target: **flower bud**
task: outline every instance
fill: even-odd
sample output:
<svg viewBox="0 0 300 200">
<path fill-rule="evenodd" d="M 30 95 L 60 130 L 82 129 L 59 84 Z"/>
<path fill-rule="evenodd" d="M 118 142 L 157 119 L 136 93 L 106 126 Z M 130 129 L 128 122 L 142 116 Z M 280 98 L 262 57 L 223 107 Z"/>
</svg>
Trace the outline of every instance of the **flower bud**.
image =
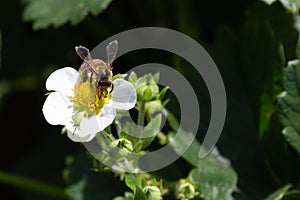
<svg viewBox="0 0 300 200">
<path fill-rule="evenodd" d="M 117 149 L 119 151 L 114 151 L 115 156 L 120 157 L 125 157 L 130 153 L 133 151 L 133 146 L 131 142 L 132 141 L 126 140 L 128 139 L 120 138 L 122 139 L 118 139 L 110 143 L 112 144 L 108 145 L 113 149 Z"/>
<path fill-rule="evenodd" d="M 159 200 L 163 199 L 161 197 L 161 192 L 159 188 L 155 186 L 147 186 L 142 189 L 142 190 L 146 196 L 148 200 Z"/>
<path fill-rule="evenodd" d="M 178 188 L 179 197 L 181 198 L 192 199 L 197 195 L 198 195 L 198 192 L 196 192 L 194 185 L 188 182 L 184 181 L 180 181 L 180 184 Z"/>
<path fill-rule="evenodd" d="M 156 113 L 161 112 L 166 116 L 166 112 L 163 106 L 162 107 L 162 103 L 161 100 L 156 100 L 154 101 L 146 102 L 145 109 L 148 115 L 152 115 Z"/>
<path fill-rule="evenodd" d="M 159 94 L 159 90 L 158 86 L 154 80 L 152 75 L 149 74 L 142 77 L 136 81 L 136 89 L 138 97 L 138 99 L 140 99 L 144 101 L 149 101 L 154 98 Z"/>
</svg>

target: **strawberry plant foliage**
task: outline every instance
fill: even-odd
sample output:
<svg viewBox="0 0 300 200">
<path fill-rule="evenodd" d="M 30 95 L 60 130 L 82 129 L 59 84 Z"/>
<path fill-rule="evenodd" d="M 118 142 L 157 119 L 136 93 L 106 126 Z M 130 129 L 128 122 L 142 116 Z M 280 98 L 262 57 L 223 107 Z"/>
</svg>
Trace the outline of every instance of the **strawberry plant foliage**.
<svg viewBox="0 0 300 200">
<path fill-rule="evenodd" d="M 272 4 L 277 1 L 281 1 L 279 2 L 289 11 L 293 13 L 295 13 L 299 12 L 300 8 L 300 1 L 296 0 L 261 0 L 264 2 L 268 4 Z"/>
<path fill-rule="evenodd" d="M 268 196 L 265 200 L 278 200 L 282 199 L 286 192 L 287 193 L 288 191 L 291 187 L 291 185 L 287 184 L 289 185 L 286 185 L 280 188 L 273 193 Z"/>
<path fill-rule="evenodd" d="M 47 28 L 52 25 L 55 27 L 59 27 L 63 25 L 69 21 L 73 26 L 77 24 L 81 21 L 90 13 L 96 15 L 105 10 L 111 1 L 112 0 L 68 0 L 64 1 L 58 0 L 24 0 L 25 5 L 25 9 L 23 13 L 23 17 L 25 21 L 33 21 L 33 29 L 37 30 L 39 29 L 43 29 Z"/>
<path fill-rule="evenodd" d="M 204 199 L 228 200 L 232 200 L 234 199 L 232 195 L 234 191 L 237 191 L 237 183 L 238 179 L 237 175 L 235 171 L 232 167 L 228 159 L 221 156 L 215 148 L 209 155 L 203 159 L 199 159 L 197 156 L 199 152 L 201 146 L 198 141 L 194 141 L 188 150 L 183 154 L 183 158 L 189 163 L 195 167 L 195 168 L 190 171 L 188 178 L 193 184 L 197 185 L 197 191 L 199 191 Z M 180 152 L 181 144 L 185 143 L 188 137 L 184 138 L 180 138 L 177 142 L 173 142 L 172 145 L 176 152 Z M 172 133 L 170 133 L 170 137 L 172 137 Z M 188 135 L 189 133 L 185 133 Z"/>
<path fill-rule="evenodd" d="M 300 126 L 299 124 L 300 116 L 300 65 L 299 60 L 295 60 L 289 62 L 287 67 L 284 73 L 284 87 L 285 91 L 282 92 L 279 97 L 279 103 L 281 110 L 280 117 L 282 122 L 285 127 L 282 132 L 286 139 L 289 143 L 298 153 L 300 156 Z"/>
</svg>

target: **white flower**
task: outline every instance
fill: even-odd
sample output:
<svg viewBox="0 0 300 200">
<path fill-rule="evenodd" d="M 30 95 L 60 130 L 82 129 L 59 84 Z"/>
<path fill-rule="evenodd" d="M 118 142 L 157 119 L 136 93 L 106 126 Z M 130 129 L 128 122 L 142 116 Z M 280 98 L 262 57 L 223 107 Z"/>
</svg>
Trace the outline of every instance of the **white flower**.
<svg viewBox="0 0 300 200">
<path fill-rule="evenodd" d="M 113 88 L 112 92 L 108 94 L 108 97 L 99 97 L 97 88 L 91 86 L 92 84 L 88 81 L 82 83 L 79 72 L 69 66 L 55 71 L 49 76 L 46 82 L 46 87 L 48 91 L 55 91 L 50 93 L 45 102 L 42 110 L 47 122 L 53 125 L 63 125 L 66 127 L 69 138 L 76 142 L 87 142 L 93 139 L 97 133 L 103 130 L 112 123 L 116 115 L 116 109 L 128 110 L 134 107 L 136 103 L 136 92 L 134 86 L 126 80 L 120 79 L 113 80 Z"/>
</svg>

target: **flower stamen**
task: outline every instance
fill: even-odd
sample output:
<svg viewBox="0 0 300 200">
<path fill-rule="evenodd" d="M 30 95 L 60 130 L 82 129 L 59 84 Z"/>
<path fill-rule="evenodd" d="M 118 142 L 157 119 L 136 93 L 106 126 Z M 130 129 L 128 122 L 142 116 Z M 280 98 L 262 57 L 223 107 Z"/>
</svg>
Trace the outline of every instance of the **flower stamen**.
<svg viewBox="0 0 300 200">
<path fill-rule="evenodd" d="M 110 95 L 107 91 L 105 92 L 100 92 L 101 90 L 98 86 L 98 88 L 92 84 L 88 81 L 85 82 L 79 81 L 75 84 L 75 87 L 73 88 L 74 96 L 69 97 L 72 102 L 73 102 L 73 106 L 74 110 L 79 112 L 83 112 L 85 117 L 90 117 L 94 115 L 99 115 L 101 111 L 101 110 L 104 106 L 106 104 L 111 100 L 111 96 Z"/>
</svg>

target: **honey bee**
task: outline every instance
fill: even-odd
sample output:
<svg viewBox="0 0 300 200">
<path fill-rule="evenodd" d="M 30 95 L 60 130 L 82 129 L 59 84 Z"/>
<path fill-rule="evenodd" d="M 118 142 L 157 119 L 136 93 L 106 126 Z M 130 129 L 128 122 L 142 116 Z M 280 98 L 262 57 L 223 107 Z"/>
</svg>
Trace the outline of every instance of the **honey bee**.
<svg viewBox="0 0 300 200">
<path fill-rule="evenodd" d="M 106 50 L 107 59 L 107 63 L 99 59 L 94 59 L 91 57 L 90 50 L 83 46 L 74 47 L 77 53 L 81 58 L 84 62 L 81 66 L 79 70 L 83 78 L 83 81 L 87 81 L 89 79 L 91 85 L 94 84 L 96 86 L 99 98 L 104 97 L 106 98 L 108 94 L 112 92 L 113 90 L 113 84 L 111 81 L 112 75 L 113 77 L 112 68 L 112 64 L 116 56 L 118 49 L 118 44 L 117 40 L 114 40 L 107 45 Z"/>
</svg>

